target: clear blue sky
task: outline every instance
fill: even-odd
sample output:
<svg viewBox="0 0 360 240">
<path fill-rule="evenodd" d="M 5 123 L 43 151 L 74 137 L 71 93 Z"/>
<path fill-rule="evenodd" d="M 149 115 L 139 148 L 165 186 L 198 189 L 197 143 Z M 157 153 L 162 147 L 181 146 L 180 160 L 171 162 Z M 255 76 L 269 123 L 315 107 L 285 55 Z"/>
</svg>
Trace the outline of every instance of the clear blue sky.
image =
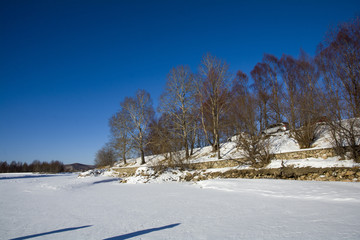
<svg viewBox="0 0 360 240">
<path fill-rule="evenodd" d="M 92 1 L 60 0 L 56 1 L 24 0 L 0 0 L 0 160 L 30 162 L 36 159 L 43 161 L 59 160 L 67 163 L 80 162 L 92 165 L 96 151 L 109 139 L 108 118 L 119 109 L 119 103 L 124 97 L 133 95 L 138 88 L 148 90 L 156 104 L 165 83 L 167 74 L 171 68 L 181 64 L 188 64 L 195 72 L 203 54 L 207 52 L 227 61 L 234 73 L 239 69 L 249 73 L 255 64 L 261 60 L 263 53 L 271 53 L 279 57 L 284 53 L 297 56 L 301 47 L 313 56 L 317 45 L 324 37 L 329 28 L 340 22 L 346 21 L 360 13 L 360 1 L 314 1 L 183 1 L 172 0 L 164 1 L 108 1 L 104 0 Z"/>
</svg>

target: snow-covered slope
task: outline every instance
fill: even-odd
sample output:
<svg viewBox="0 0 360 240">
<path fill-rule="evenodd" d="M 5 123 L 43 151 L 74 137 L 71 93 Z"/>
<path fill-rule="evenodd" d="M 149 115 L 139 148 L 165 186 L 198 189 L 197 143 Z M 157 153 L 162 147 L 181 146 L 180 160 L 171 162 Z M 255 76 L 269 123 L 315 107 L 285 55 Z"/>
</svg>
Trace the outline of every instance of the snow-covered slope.
<svg viewBox="0 0 360 240">
<path fill-rule="evenodd" d="M 290 133 L 288 132 L 283 132 L 270 136 L 270 149 L 272 153 L 280 153 L 296 151 L 300 149 L 300 148 L 296 141 L 290 137 Z M 217 161 L 218 159 L 216 153 L 211 152 L 211 146 L 205 146 L 207 147 L 199 148 L 195 149 L 193 155 L 190 160 L 193 163 L 213 161 Z M 242 150 L 238 148 L 236 142 L 227 142 L 221 144 L 221 155 L 222 159 L 235 159 L 244 157 Z M 165 155 L 154 155 L 150 156 L 146 156 L 146 166 L 152 166 L 165 159 Z M 126 166 L 131 167 L 140 166 L 141 160 L 140 158 L 126 160 L 129 164 Z M 319 148 L 328 146 L 325 140 L 324 142 L 319 143 L 318 146 Z M 115 165 L 117 167 L 122 167 L 124 163 L 120 162 Z M 179 157 L 184 156 L 184 151 L 177 154 Z"/>
<path fill-rule="evenodd" d="M 307 167 L 355 167 L 360 165 L 351 160 L 342 160 L 338 157 L 333 157 L 327 159 L 317 158 L 297 159 L 299 160 L 289 159 L 285 161 L 277 160 L 272 161 L 268 168 L 278 168 L 282 166 Z M 290 136 L 290 131 L 274 133 L 268 138 L 270 145 L 270 152 L 275 154 L 307 150 L 305 149 L 300 149 L 300 147 L 296 140 Z M 188 162 L 194 163 L 218 161 L 217 154 L 211 151 L 211 146 L 195 149 L 194 154 Z M 230 159 L 238 159 L 244 157 L 242 150 L 238 148 L 236 142 L 231 141 L 221 144 L 221 155 L 223 160 Z M 321 125 L 319 131 L 319 137 L 314 141 L 312 149 L 332 148 L 330 133 L 328 127 Z M 145 166 L 150 167 L 158 164 L 165 159 L 165 155 L 155 155 L 153 156 L 147 156 Z M 126 167 L 140 167 L 140 158 L 135 159 L 129 159 L 130 164 Z M 179 152 L 177 156 L 184 157 L 184 152 Z M 120 161 L 115 167 L 123 167 L 123 165 Z"/>
</svg>

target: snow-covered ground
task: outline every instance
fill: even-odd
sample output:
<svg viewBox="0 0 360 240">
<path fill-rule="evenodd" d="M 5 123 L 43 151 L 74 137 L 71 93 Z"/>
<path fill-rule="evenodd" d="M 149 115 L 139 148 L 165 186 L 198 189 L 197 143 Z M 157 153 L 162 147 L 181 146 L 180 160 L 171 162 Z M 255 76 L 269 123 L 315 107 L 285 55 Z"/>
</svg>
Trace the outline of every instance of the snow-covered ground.
<svg viewBox="0 0 360 240">
<path fill-rule="evenodd" d="M 194 183 L 181 183 L 177 182 L 157 184 L 119 184 L 118 179 L 104 176 L 79 178 L 75 174 L 53 175 L 19 174 L 0 174 L 0 239 L 176 239 L 350 239 L 360 239 L 360 187 L 360 183 L 271 180 L 235 179 L 211 180 Z"/>
<path fill-rule="evenodd" d="M 306 168 L 304 167 L 321 168 L 327 168 L 342 167 L 351 168 L 356 167 L 360 167 L 360 163 L 357 163 L 352 160 L 340 160 L 340 157 L 331 157 L 326 159 L 320 158 L 312 158 L 300 159 L 278 160 L 272 160 L 271 163 L 266 166 L 266 168 L 279 168 L 283 166 L 285 167 Z"/>
</svg>

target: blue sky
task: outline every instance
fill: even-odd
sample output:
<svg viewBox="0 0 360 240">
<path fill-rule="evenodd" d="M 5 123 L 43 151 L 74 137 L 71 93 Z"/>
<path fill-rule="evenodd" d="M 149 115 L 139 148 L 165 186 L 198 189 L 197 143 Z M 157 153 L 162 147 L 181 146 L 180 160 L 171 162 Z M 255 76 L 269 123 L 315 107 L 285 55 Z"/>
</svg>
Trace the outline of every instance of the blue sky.
<svg viewBox="0 0 360 240">
<path fill-rule="evenodd" d="M 248 74 L 256 63 L 260 61 L 264 53 L 270 53 L 279 57 L 284 53 L 296 56 L 301 48 L 313 56 L 317 46 L 324 38 L 329 28 L 360 14 L 360 5 L 359 1 L 196 1 L 135 1 L 81 1 L 0 0 L 0 161 L 14 161 L 31 162 L 35 159 L 43 161 L 59 160 L 67 163 L 80 162 L 92 165 L 96 151 L 109 139 L 108 119 L 119 109 L 119 104 L 125 96 L 131 96 L 140 88 L 149 91 L 156 105 L 165 83 L 167 74 L 171 68 L 185 63 L 196 71 L 202 55 L 208 52 L 228 62 L 233 72 L 241 69 Z"/>
</svg>

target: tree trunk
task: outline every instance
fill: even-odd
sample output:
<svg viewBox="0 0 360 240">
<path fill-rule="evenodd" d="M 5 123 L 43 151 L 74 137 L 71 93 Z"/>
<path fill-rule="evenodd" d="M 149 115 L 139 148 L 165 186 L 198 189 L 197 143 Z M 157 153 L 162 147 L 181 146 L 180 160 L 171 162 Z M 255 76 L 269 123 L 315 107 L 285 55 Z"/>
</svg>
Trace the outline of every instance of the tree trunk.
<svg viewBox="0 0 360 240">
<path fill-rule="evenodd" d="M 195 143 L 195 139 L 193 139 L 191 143 L 190 150 L 190 155 L 193 155 L 194 147 Z"/>
<path fill-rule="evenodd" d="M 186 159 L 189 159 L 190 155 L 189 157 L 189 148 L 187 140 L 188 139 L 184 139 L 184 143 L 185 149 Z"/>
<path fill-rule="evenodd" d="M 141 149 L 141 165 L 145 164 L 145 160 L 144 151 L 145 150 Z"/>
<path fill-rule="evenodd" d="M 122 156 L 123 154 L 122 158 L 123 156 L 123 160 L 124 164 L 127 164 L 126 159 L 126 155 L 124 150 Z"/>
<path fill-rule="evenodd" d="M 221 159 L 220 151 L 220 147 L 218 147 L 217 154 L 218 159 Z"/>
</svg>

